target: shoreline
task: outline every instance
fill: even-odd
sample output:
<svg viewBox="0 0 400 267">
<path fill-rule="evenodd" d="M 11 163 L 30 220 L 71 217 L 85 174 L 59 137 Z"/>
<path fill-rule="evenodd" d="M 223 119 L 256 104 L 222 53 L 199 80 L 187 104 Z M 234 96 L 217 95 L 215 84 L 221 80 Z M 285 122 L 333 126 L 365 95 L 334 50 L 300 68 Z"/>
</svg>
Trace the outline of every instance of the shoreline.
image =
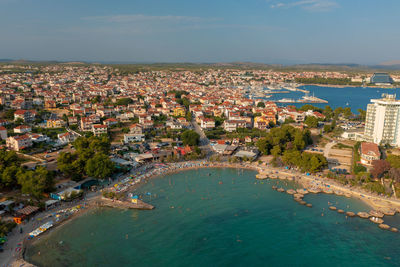
<svg viewBox="0 0 400 267">
<path fill-rule="evenodd" d="M 391 87 L 373 86 L 364 86 L 364 87 L 361 85 L 342 85 L 324 84 L 303 84 L 300 86 L 313 86 L 326 87 L 347 88 L 345 87 L 353 88 L 351 87 L 368 88 L 375 88 L 388 89 L 392 89 L 394 90 L 400 88 L 398 87 Z"/>
<path fill-rule="evenodd" d="M 384 199 L 378 196 L 373 196 L 367 193 L 356 191 L 355 188 L 348 188 L 336 184 L 332 181 L 327 181 L 325 177 L 321 179 L 311 176 L 307 176 L 296 171 L 291 173 L 286 170 L 275 168 L 268 166 L 261 166 L 255 163 L 242 165 L 244 164 L 220 163 L 208 162 L 207 164 L 167 169 L 166 171 L 162 171 L 162 169 L 152 170 L 152 174 L 143 179 L 139 182 L 128 186 L 122 191 L 118 192 L 123 192 L 135 190 L 152 179 L 179 173 L 185 171 L 209 168 L 220 168 L 243 169 L 257 171 L 259 175 L 263 173 L 270 179 L 291 180 L 297 183 L 305 189 L 310 189 L 316 181 L 320 182 L 325 187 L 328 185 L 332 192 L 328 193 L 323 190 L 319 193 L 334 194 L 339 196 L 343 196 L 343 193 L 337 194 L 339 192 L 344 192 L 350 195 L 350 197 L 360 200 L 366 204 L 374 210 L 382 211 L 382 209 L 394 209 L 398 212 L 400 212 L 400 202 L 392 199 Z M 54 225 L 53 227 L 41 235 L 41 237 L 49 234 L 82 215 L 97 208 L 104 207 L 104 206 L 114 208 L 127 208 L 116 205 L 109 206 L 99 204 L 99 200 L 101 201 L 102 196 L 99 195 L 87 201 L 85 208 L 81 209 L 59 223 Z M 22 251 L 13 260 L 10 266 L 35 266 L 25 260 L 25 253 L 27 248 L 39 239 L 35 238 L 28 240 L 26 235 L 22 244 Z M 183 164 L 197 164 L 192 162 L 184 162 L 177 166 L 186 166 Z M 272 173 L 277 176 L 271 179 Z M 283 174 L 285 177 L 278 176 Z M 269 175 L 265 172 L 270 172 L 270 175 Z M 113 187 L 109 186 L 108 189 Z"/>
</svg>

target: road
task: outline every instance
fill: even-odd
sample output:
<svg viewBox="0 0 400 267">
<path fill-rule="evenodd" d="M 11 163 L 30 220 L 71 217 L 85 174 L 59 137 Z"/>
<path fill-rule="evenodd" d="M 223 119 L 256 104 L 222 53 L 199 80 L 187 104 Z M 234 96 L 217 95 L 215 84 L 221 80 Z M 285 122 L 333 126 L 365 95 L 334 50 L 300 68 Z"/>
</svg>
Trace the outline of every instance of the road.
<svg viewBox="0 0 400 267">
<path fill-rule="evenodd" d="M 82 135 L 75 131 L 71 129 L 67 126 L 66 125 L 66 130 L 69 132 L 74 134 L 80 137 L 82 136 Z"/>
<path fill-rule="evenodd" d="M 193 118 L 191 123 L 194 129 L 200 136 L 200 142 L 199 147 L 205 152 L 207 157 L 208 157 L 214 154 L 214 151 L 211 146 L 210 143 L 209 139 L 206 136 L 203 130 L 197 123 L 194 118 Z"/>
<path fill-rule="evenodd" d="M 330 152 L 332 148 L 336 143 L 336 141 L 333 141 L 329 142 L 329 143 L 325 145 L 324 152 L 324 157 L 328 159 Z"/>
</svg>

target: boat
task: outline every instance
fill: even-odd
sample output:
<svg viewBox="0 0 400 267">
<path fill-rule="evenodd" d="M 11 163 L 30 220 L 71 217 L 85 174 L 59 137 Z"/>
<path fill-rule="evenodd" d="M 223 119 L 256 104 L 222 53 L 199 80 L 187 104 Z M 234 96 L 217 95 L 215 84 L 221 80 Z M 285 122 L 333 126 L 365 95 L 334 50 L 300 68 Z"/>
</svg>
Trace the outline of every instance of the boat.
<svg viewBox="0 0 400 267">
<path fill-rule="evenodd" d="M 277 102 L 282 103 L 293 103 L 297 102 L 293 99 L 287 98 L 282 98 L 284 99 L 277 100 Z"/>
</svg>

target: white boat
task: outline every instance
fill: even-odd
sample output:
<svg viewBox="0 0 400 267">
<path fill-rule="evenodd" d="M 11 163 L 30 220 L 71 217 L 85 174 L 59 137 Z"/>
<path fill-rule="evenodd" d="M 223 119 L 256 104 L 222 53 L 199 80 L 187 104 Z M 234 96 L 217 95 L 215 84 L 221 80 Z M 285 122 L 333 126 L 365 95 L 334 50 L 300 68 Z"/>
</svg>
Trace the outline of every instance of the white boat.
<svg viewBox="0 0 400 267">
<path fill-rule="evenodd" d="M 277 102 L 282 103 L 293 103 L 297 102 L 293 99 L 287 98 L 282 98 L 284 99 L 277 100 Z"/>
</svg>

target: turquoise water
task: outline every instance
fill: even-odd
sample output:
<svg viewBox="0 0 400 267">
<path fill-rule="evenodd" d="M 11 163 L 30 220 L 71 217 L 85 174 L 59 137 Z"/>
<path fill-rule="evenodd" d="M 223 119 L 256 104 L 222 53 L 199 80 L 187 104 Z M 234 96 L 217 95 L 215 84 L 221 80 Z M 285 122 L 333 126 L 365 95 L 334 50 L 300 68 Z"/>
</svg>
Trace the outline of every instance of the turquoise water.
<svg viewBox="0 0 400 267">
<path fill-rule="evenodd" d="M 318 104 L 311 104 L 320 107 L 324 107 L 329 104 L 332 108 L 343 107 L 351 107 L 353 112 L 358 113 L 356 109 L 360 109 L 366 110 L 368 102 L 369 104 L 371 99 L 381 98 L 382 93 L 395 94 L 399 89 L 378 88 L 366 87 L 327 87 L 321 86 L 308 85 L 299 87 L 310 91 L 310 95 L 314 94 L 315 96 L 323 99 L 328 101 L 330 103 Z M 301 92 L 289 92 L 291 93 L 279 94 L 272 94 L 271 100 L 276 100 L 284 98 L 288 98 L 299 99 L 305 94 Z M 296 103 L 294 105 L 300 107 L 304 105 L 303 103 Z M 279 103 L 277 105 L 293 105 L 292 103 L 285 104 Z"/>
<path fill-rule="evenodd" d="M 338 207 L 356 212 L 370 209 L 360 201 L 331 195 L 307 195 L 304 200 L 313 204 L 312 208 L 305 207 L 292 200 L 292 196 L 272 190 L 271 186 L 277 183 L 287 186 L 284 182 L 255 180 L 255 171 L 238 171 L 234 169 L 199 169 L 180 173 L 151 180 L 135 192 L 140 194 L 151 193 L 145 200 L 156 206 L 156 210 L 146 211 L 109 209 L 107 208 L 94 210 L 72 221 L 43 237 L 27 250 L 27 259 L 40 266 L 392 266 L 400 264 L 400 234 L 384 231 L 368 221 L 358 218 L 349 218 L 328 209 L 328 202 L 334 203 Z M 399 217 L 392 217 L 391 222 L 392 226 L 400 227 Z"/>
</svg>

